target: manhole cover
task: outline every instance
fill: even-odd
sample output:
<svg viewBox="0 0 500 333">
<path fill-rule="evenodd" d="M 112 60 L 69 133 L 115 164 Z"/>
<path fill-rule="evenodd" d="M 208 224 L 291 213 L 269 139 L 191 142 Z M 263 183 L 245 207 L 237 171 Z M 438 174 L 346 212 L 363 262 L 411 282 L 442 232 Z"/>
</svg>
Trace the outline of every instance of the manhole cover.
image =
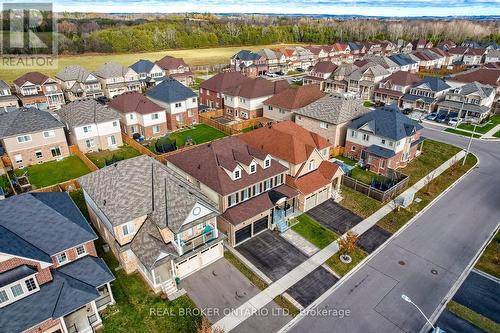
<svg viewBox="0 0 500 333">
<path fill-rule="evenodd" d="M 430 272 L 432 273 L 430 274 L 437 275 L 438 273 L 439 272 L 435 269 L 432 269 Z"/>
<path fill-rule="evenodd" d="M 399 261 L 398 264 L 402 266 L 404 266 L 406 264 L 405 261 Z"/>
<path fill-rule="evenodd" d="M 236 291 L 236 295 L 238 298 L 242 298 L 246 296 L 248 294 L 244 291 Z"/>
<path fill-rule="evenodd" d="M 213 276 L 217 276 L 217 273 L 214 269 L 212 272 Z"/>
</svg>

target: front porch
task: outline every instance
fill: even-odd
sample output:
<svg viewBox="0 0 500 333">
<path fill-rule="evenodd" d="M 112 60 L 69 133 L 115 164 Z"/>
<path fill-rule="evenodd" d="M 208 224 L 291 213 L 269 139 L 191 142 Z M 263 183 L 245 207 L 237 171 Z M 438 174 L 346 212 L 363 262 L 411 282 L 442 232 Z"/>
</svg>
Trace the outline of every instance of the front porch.
<svg viewBox="0 0 500 333">
<path fill-rule="evenodd" d="M 61 320 L 62 325 L 65 326 L 67 333 L 92 333 L 96 331 L 96 328 L 102 325 L 102 320 L 98 312 L 96 301 L 93 301 L 79 309 L 63 317 L 63 320 Z"/>
<path fill-rule="evenodd" d="M 281 201 L 276 203 L 276 207 L 272 208 L 271 219 L 271 223 L 275 225 L 279 232 L 284 232 L 290 228 L 295 223 L 294 218 L 304 213 L 298 209 L 298 196 L 290 199 Z"/>
</svg>

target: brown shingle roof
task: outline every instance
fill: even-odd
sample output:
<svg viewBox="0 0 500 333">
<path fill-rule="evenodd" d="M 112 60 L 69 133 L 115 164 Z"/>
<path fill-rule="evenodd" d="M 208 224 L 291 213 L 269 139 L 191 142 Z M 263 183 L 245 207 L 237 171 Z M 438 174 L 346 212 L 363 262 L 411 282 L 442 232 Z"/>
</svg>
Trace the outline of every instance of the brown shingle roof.
<svg viewBox="0 0 500 333">
<path fill-rule="evenodd" d="M 230 88 L 224 91 L 227 95 L 234 96 L 238 96 L 248 98 L 254 98 L 268 96 L 276 94 L 289 87 L 287 80 L 270 81 L 266 79 L 262 78 L 256 78 L 248 81 L 244 81 L 238 85 Z"/>
<path fill-rule="evenodd" d="M 49 77 L 39 72 L 28 72 L 20 77 L 13 81 L 17 86 L 22 86 L 25 82 L 29 81 L 30 82 L 38 85 L 42 85 L 46 81 L 50 78 Z"/>
<path fill-rule="evenodd" d="M 243 170 L 240 179 L 233 181 L 223 168 L 228 168 L 231 173 L 237 164 L 246 164 L 250 159 L 244 157 L 247 155 L 262 160 L 268 155 L 261 150 L 251 147 L 239 137 L 234 136 L 218 140 L 198 146 L 189 150 L 167 157 L 166 160 L 182 170 L 221 195 L 226 195 L 240 190 L 269 178 L 285 172 L 288 169 L 275 160 L 271 160 L 271 166 L 265 169 L 258 165 L 256 173 L 249 174 Z"/>
<path fill-rule="evenodd" d="M 495 69 L 480 68 L 480 69 L 475 70 L 462 74 L 458 74 L 453 77 L 449 78 L 449 81 L 453 81 L 470 83 L 476 81 L 485 84 L 494 86 L 498 86 L 500 83 L 500 71 Z"/>
<path fill-rule="evenodd" d="M 305 129 L 291 121 L 285 121 L 274 124 L 270 127 L 264 127 L 238 136 L 252 146 L 262 150 L 278 158 L 294 164 L 304 163 L 307 159 L 314 148 L 323 149 L 332 145 L 325 138 L 315 133 Z"/>
<path fill-rule="evenodd" d="M 181 66 L 186 66 L 187 68 L 187 65 L 182 58 L 176 58 L 168 55 L 155 62 L 157 65 L 163 69 L 168 70 L 175 69 Z"/>
<path fill-rule="evenodd" d="M 317 73 L 331 73 L 337 69 L 338 67 L 337 65 L 329 61 L 320 61 L 314 66 L 313 71 Z"/>
<path fill-rule="evenodd" d="M 416 82 L 421 80 L 421 77 L 416 74 L 404 71 L 399 71 L 394 73 L 382 80 L 382 83 L 390 82 L 391 84 L 396 85 L 406 86 L 411 85 Z"/>
<path fill-rule="evenodd" d="M 306 195 L 315 191 L 329 184 L 339 169 L 338 165 L 328 161 L 323 161 L 317 169 L 302 176 L 298 178 L 290 177 L 292 176 L 287 175 L 286 179 L 286 183 L 300 191 L 302 194 Z"/>
<path fill-rule="evenodd" d="M 122 113 L 131 113 L 135 112 L 141 114 L 147 114 L 156 112 L 164 110 L 163 108 L 141 94 L 137 92 L 127 92 L 123 94 L 115 97 L 109 102 L 108 106 Z"/>
<path fill-rule="evenodd" d="M 264 101 L 264 105 L 270 105 L 290 110 L 297 109 L 306 106 L 324 96 L 325 94 L 321 91 L 317 85 L 307 85 L 296 88 L 291 88 L 286 89 Z"/>
<path fill-rule="evenodd" d="M 209 79 L 202 82 L 200 88 L 220 93 L 251 79 L 243 75 L 239 72 L 226 72 L 220 73 L 215 75 Z"/>
</svg>

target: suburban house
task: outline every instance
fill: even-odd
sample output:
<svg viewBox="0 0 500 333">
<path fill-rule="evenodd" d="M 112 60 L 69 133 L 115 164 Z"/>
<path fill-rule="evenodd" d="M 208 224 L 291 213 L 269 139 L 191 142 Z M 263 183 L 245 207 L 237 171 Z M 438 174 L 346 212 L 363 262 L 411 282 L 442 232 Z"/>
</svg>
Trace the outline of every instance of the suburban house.
<svg viewBox="0 0 500 333">
<path fill-rule="evenodd" d="M 259 54 L 251 51 L 245 50 L 241 50 L 230 58 L 230 67 L 232 71 L 241 72 L 243 75 L 251 77 L 256 77 L 263 74 L 268 70 L 266 58 Z"/>
<path fill-rule="evenodd" d="M 455 87 L 467 84 L 468 83 L 478 82 L 485 85 L 489 85 L 495 88 L 496 92 L 500 92 L 500 71 L 496 68 L 480 68 L 476 69 L 472 69 L 468 71 L 456 74 L 448 78 L 446 81 L 450 86 Z"/>
<path fill-rule="evenodd" d="M 113 149 L 123 145 L 120 127 L 120 116 L 118 112 L 100 103 L 93 99 L 87 98 L 74 101 L 62 107 L 57 113 L 61 121 L 66 127 L 67 135 L 71 145 L 77 145 L 80 150 L 85 153 L 100 150 L 104 150 Z"/>
<path fill-rule="evenodd" d="M 326 81 L 323 88 L 325 92 L 329 93 L 334 92 L 338 93 L 342 93 L 347 91 L 348 83 L 348 78 L 350 74 L 359 68 L 359 67 L 353 64 L 341 64 L 336 68 L 331 76 Z"/>
<path fill-rule="evenodd" d="M 285 72 L 287 71 L 287 67 L 286 58 L 281 52 L 275 51 L 268 48 L 265 48 L 261 50 L 256 53 L 258 54 L 266 60 L 267 67 L 267 71 L 272 72 Z"/>
<path fill-rule="evenodd" d="M 309 131 L 316 133 L 322 137 L 327 139 L 333 148 L 344 147 L 347 128 L 351 121 L 371 111 L 364 106 L 361 100 L 351 95 L 345 94 L 332 94 L 321 98 L 310 104 L 296 111 L 295 122 L 296 123 Z"/>
<path fill-rule="evenodd" d="M 66 192 L 27 193 L 14 196 L 0 202 L 0 326 L 2 332 L 74 332 L 91 333 L 103 326 L 100 314 L 107 306 L 115 303 L 110 284 L 115 278 L 102 259 L 97 257 L 94 241 L 98 237 Z"/>
<path fill-rule="evenodd" d="M 9 157 L 14 168 L 23 168 L 27 166 L 54 160 L 60 159 L 69 155 L 69 150 L 64 132 L 64 125 L 59 121 L 50 113 L 34 108 L 21 107 L 21 108 L 8 112 L 0 111 L 0 142 Z"/>
<path fill-rule="evenodd" d="M 485 60 L 484 62 L 485 64 L 489 63 L 493 63 L 500 62 L 500 50 L 489 50 L 485 56 Z"/>
<path fill-rule="evenodd" d="M 315 85 L 307 85 L 305 86 L 301 86 L 296 88 L 290 87 L 276 94 L 263 102 L 264 107 L 263 110 L 263 116 L 277 121 L 288 120 L 293 120 L 295 112 L 299 109 L 306 106 L 326 95 L 319 89 L 319 86 Z"/>
<path fill-rule="evenodd" d="M 56 80 L 61 86 L 64 92 L 65 97 L 69 102 L 79 99 L 88 97 L 91 98 L 97 98 L 103 96 L 101 84 L 96 76 L 79 65 L 71 65 L 66 67 L 55 76 Z"/>
<path fill-rule="evenodd" d="M 165 71 L 165 75 L 180 82 L 184 85 L 187 86 L 191 85 L 194 81 L 194 76 L 190 69 L 190 67 L 186 64 L 182 58 L 177 58 L 170 56 L 166 56 L 155 62 L 159 67 Z"/>
<path fill-rule="evenodd" d="M 371 171 L 391 177 L 392 170 L 403 168 L 414 158 L 420 154 L 421 150 L 421 144 L 424 139 L 420 134 L 422 126 L 402 113 L 395 104 L 392 105 L 380 107 L 353 121 L 348 127 L 348 132 L 346 138 L 346 144 L 344 155 L 359 161 L 363 165 L 368 166 Z"/>
<path fill-rule="evenodd" d="M 341 55 L 346 55 L 351 53 L 351 49 L 350 44 L 346 43 L 337 42 L 332 45 L 331 44 L 329 55 L 330 58 L 337 58 L 343 56 Z"/>
<path fill-rule="evenodd" d="M 118 260 L 120 265 L 127 274 L 138 271 L 155 292 L 164 291 L 171 300 L 180 295 L 176 280 L 181 279 L 223 257 L 223 235 L 218 232 L 217 218 L 220 214 L 215 203 L 198 189 L 161 163 L 147 156 L 144 155 L 121 161 L 79 178 L 92 223 Z"/>
<path fill-rule="evenodd" d="M 198 123 L 198 100 L 197 95 L 195 92 L 178 81 L 174 79 L 168 78 L 148 91 L 145 95 L 153 102 L 161 107 L 166 111 L 167 125 L 168 130 L 172 131 L 175 130 Z"/>
<path fill-rule="evenodd" d="M 294 70 L 298 68 L 302 68 L 302 64 L 300 60 L 299 59 L 297 50 L 293 47 L 285 47 L 287 48 L 283 48 L 279 49 L 279 52 L 283 54 L 285 58 L 287 64 L 287 68 L 289 71 Z"/>
<path fill-rule="evenodd" d="M 228 236 L 228 242 L 229 246 L 235 246 L 265 230 L 278 228 L 282 231 L 288 227 L 287 220 L 297 212 L 296 199 L 299 194 L 296 190 L 285 184 L 285 177 L 288 169 L 261 149 L 255 148 L 249 145 L 238 136 L 230 136 L 166 157 L 167 166 L 173 169 L 217 203 L 219 209 L 222 213 L 217 220 L 218 229 Z"/>
<path fill-rule="evenodd" d="M 387 70 L 391 74 L 397 71 L 401 70 L 401 66 L 390 58 L 390 57 L 383 55 L 384 56 L 378 55 L 365 55 L 362 59 L 373 63 L 375 63 L 381 66 Z"/>
<path fill-rule="evenodd" d="M 315 45 L 311 45 L 306 47 L 313 55 L 313 58 L 315 62 L 329 61 L 329 56 L 330 48 L 326 46 Z"/>
<path fill-rule="evenodd" d="M 392 74 L 379 82 L 379 86 L 374 91 L 373 100 L 382 102 L 386 104 L 391 104 L 395 103 L 399 105 L 400 98 L 409 91 L 410 87 L 415 83 L 421 80 L 421 77 L 411 72 L 405 71 L 399 71 Z"/>
<path fill-rule="evenodd" d="M 17 97 L 13 95 L 12 95 L 10 87 L 2 80 L 0 80 L 0 112 L 4 111 L 8 111 L 19 107 L 19 102 Z"/>
<path fill-rule="evenodd" d="M 141 84 L 139 80 L 139 75 L 132 69 L 113 62 L 103 64 L 98 70 L 96 70 L 93 74 L 99 79 L 105 96 L 110 99 L 127 91 L 141 91 Z"/>
<path fill-rule="evenodd" d="M 329 61 L 318 61 L 309 74 L 303 77 L 303 85 L 315 84 L 319 84 L 322 90 L 324 90 L 325 81 L 331 77 L 333 73 L 337 68 L 337 65 Z"/>
<path fill-rule="evenodd" d="M 328 199 L 337 197 L 340 187 L 342 172 L 339 166 L 329 161 L 331 144 L 326 139 L 315 133 L 307 130 L 293 122 L 289 120 L 263 127 L 242 135 L 241 138 L 251 146 L 257 149 L 261 149 L 287 167 L 286 184 L 298 190 L 299 194 L 298 200 L 295 204 L 300 212 L 304 212 L 320 204 Z"/>
<path fill-rule="evenodd" d="M 158 105 L 140 93 L 134 92 L 127 92 L 114 98 L 108 103 L 108 107 L 117 111 L 120 115 L 121 130 L 130 137 L 134 137 L 134 134 L 138 134 L 145 139 L 149 139 L 162 136 L 168 132 L 166 112 L 164 108 Z"/>
<path fill-rule="evenodd" d="M 433 43 L 422 38 L 421 38 L 411 42 L 412 46 L 413 46 L 412 49 L 415 50 L 432 48 L 433 47 Z"/>
<path fill-rule="evenodd" d="M 256 79 L 247 80 L 226 90 L 224 94 L 224 115 L 229 118 L 236 119 L 249 119 L 263 116 L 264 101 L 276 94 L 289 87 L 288 81 L 284 80 L 272 81 L 261 78 L 254 78 Z"/>
<path fill-rule="evenodd" d="M 464 56 L 468 50 L 468 48 L 466 47 L 456 47 L 448 50 L 448 55 L 450 56 L 452 64 L 462 64 Z"/>
<path fill-rule="evenodd" d="M 463 57 L 463 61 L 464 65 L 471 66 L 480 66 L 483 61 L 483 59 L 486 53 L 486 49 L 478 48 L 469 48 L 466 52 Z"/>
<path fill-rule="evenodd" d="M 55 110 L 60 108 L 65 102 L 63 92 L 59 83 L 45 75 L 39 72 L 29 72 L 13 81 L 17 97 L 18 97 L 22 105 L 26 107 L 34 107 L 43 110 Z"/>
<path fill-rule="evenodd" d="M 437 111 L 440 113 L 456 113 L 458 117 L 463 118 L 468 121 L 479 122 L 487 117 L 490 113 L 495 96 L 495 91 L 493 87 L 476 82 L 472 82 L 462 86 L 451 89 L 446 94 L 444 100 L 437 103 Z"/>
<path fill-rule="evenodd" d="M 356 69 L 348 75 L 347 80 L 348 84 L 347 91 L 356 94 L 361 98 L 366 100 L 371 98 L 373 94 L 375 88 L 378 82 L 390 75 L 389 71 L 380 65 L 372 62 L 370 62 L 365 65 Z"/>
<path fill-rule="evenodd" d="M 401 98 L 402 103 L 401 104 L 403 108 L 409 108 L 416 109 L 428 112 L 432 112 L 436 103 L 441 100 L 444 95 L 451 87 L 444 81 L 440 78 L 436 77 L 425 77 L 425 78 L 413 84 L 408 93 L 405 93 Z"/>
<path fill-rule="evenodd" d="M 165 78 L 165 71 L 157 64 L 152 62 L 148 60 L 141 59 L 128 67 L 134 70 L 139 76 L 139 80 L 141 83 L 142 87 L 148 87 L 156 85 L 160 82 Z"/>
<path fill-rule="evenodd" d="M 224 92 L 232 87 L 236 86 L 245 81 L 250 80 L 248 77 L 243 75 L 239 72 L 223 72 L 215 75 L 208 79 L 204 81 L 200 84 L 199 93 L 199 104 L 206 106 L 213 109 L 224 109 Z"/>
<path fill-rule="evenodd" d="M 417 58 L 418 58 L 419 64 L 419 69 L 438 69 L 445 65 L 446 56 L 431 51 L 431 49 L 424 49 L 416 51 L 411 54 Z"/>
<path fill-rule="evenodd" d="M 299 46 L 295 46 L 295 50 L 299 64 L 300 65 L 296 68 L 302 68 L 303 70 L 307 70 L 312 66 L 313 66 L 315 62 L 314 59 L 314 55 L 309 49 Z"/>
<path fill-rule="evenodd" d="M 388 57 L 388 58 L 399 66 L 399 71 L 403 71 L 415 73 L 418 72 L 419 68 L 419 62 L 413 59 L 410 55 L 404 54 L 394 54 L 389 56 Z"/>
</svg>

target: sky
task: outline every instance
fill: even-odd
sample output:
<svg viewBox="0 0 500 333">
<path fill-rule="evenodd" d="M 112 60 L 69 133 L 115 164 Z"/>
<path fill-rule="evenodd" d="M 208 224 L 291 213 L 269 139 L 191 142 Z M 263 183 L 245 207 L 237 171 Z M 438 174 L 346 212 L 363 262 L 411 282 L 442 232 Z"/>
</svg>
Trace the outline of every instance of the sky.
<svg viewBox="0 0 500 333">
<path fill-rule="evenodd" d="M 447 1 L 439 0 L 342 0 L 284 0 L 280 1 L 262 0 L 168 0 L 164 1 L 158 0 L 99 0 L 54 0 L 55 11 L 103 12 L 108 13 L 149 13 L 153 12 L 170 13 L 199 12 L 224 13 L 262 13 L 285 14 L 321 14 L 344 15 L 386 16 L 465 16 L 500 15 L 500 0 L 451 0 Z M 28 0 L 5 0 L 5 2 L 31 2 Z M 36 0 L 32 2 L 49 2 L 46 0 Z"/>
</svg>

